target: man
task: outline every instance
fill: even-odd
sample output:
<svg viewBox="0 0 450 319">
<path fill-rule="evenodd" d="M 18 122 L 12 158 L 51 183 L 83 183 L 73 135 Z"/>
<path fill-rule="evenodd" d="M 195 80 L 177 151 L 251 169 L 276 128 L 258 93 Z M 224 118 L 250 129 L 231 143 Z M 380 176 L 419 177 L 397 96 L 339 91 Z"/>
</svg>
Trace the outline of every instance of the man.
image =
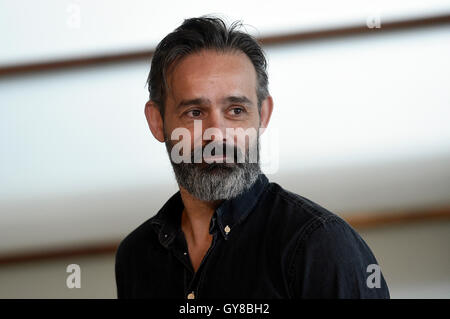
<svg viewBox="0 0 450 319">
<path fill-rule="evenodd" d="M 162 40 L 155 50 L 148 79 L 150 98 L 145 107 L 145 113 L 151 132 L 158 141 L 165 143 L 180 191 L 172 196 L 157 214 L 137 228 L 121 242 L 116 255 L 116 277 L 118 298 L 389 298 L 388 288 L 370 249 L 357 233 L 342 219 L 308 199 L 285 190 L 276 183 L 270 183 L 259 167 L 259 129 L 268 126 L 274 104 L 268 90 L 268 79 L 264 54 L 256 40 L 247 34 L 238 30 L 238 23 L 228 27 L 217 17 L 190 18 Z"/>
</svg>

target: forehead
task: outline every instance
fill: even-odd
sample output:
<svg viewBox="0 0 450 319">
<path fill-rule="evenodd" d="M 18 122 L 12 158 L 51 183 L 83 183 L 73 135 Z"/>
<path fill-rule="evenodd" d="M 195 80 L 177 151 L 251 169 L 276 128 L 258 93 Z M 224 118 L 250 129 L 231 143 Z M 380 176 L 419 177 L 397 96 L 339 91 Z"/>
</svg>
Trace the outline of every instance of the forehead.
<svg viewBox="0 0 450 319">
<path fill-rule="evenodd" d="M 189 55 L 180 60 L 170 71 L 168 78 L 168 83 L 169 87 L 168 94 L 175 100 L 183 98 L 187 96 L 195 97 L 199 95 L 206 96 L 221 94 L 237 94 L 246 95 L 251 99 L 256 98 L 256 86 L 257 82 L 255 69 L 250 59 L 243 53 L 238 51 L 224 52 L 218 52 L 214 50 L 203 50 L 199 52 Z"/>
</svg>

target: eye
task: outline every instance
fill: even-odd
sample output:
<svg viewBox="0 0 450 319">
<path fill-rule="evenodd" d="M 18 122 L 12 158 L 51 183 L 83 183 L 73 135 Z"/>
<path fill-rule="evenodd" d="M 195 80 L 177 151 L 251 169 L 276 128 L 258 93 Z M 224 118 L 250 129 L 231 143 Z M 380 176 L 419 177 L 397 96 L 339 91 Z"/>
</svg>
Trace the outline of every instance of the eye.
<svg viewBox="0 0 450 319">
<path fill-rule="evenodd" d="M 191 110 L 186 113 L 188 116 L 193 117 L 199 117 L 201 115 L 201 111 L 196 109 L 192 110 Z"/>
<path fill-rule="evenodd" d="M 239 107 L 235 107 L 231 109 L 231 114 L 234 115 L 239 115 L 245 112 L 245 110 L 243 108 Z"/>
</svg>

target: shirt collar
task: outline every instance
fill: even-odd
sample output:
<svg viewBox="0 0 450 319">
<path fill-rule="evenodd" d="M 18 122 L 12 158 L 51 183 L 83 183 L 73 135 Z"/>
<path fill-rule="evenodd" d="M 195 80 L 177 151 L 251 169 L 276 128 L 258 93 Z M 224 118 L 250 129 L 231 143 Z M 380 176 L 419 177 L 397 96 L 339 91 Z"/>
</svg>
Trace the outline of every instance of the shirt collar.
<svg viewBox="0 0 450 319">
<path fill-rule="evenodd" d="M 224 238 L 228 240 L 228 235 L 233 231 L 234 227 L 241 223 L 249 214 L 254 207 L 263 191 L 269 182 L 265 174 L 261 174 L 252 186 L 237 197 L 229 200 L 225 200 L 215 211 L 211 219 L 209 231 L 211 235 L 218 229 Z M 179 191 L 170 198 L 154 217 L 149 220 L 155 230 L 162 245 L 168 248 L 176 236 L 178 232 L 181 232 L 181 214 L 184 208 L 180 192 Z"/>
</svg>

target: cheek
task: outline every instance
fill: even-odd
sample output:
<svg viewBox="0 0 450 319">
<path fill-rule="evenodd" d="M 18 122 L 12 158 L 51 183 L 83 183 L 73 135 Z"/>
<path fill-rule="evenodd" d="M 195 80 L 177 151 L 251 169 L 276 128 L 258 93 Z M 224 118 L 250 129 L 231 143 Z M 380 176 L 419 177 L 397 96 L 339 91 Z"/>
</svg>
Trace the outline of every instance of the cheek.
<svg viewBox="0 0 450 319">
<path fill-rule="evenodd" d="M 242 150 L 244 150 L 248 149 L 248 148 L 256 145 L 258 140 L 258 129 L 254 127 L 250 127 L 246 129 L 237 129 L 234 131 L 234 135 L 231 137 L 230 135 L 230 140 L 232 140 L 235 146 L 236 146 Z"/>
<path fill-rule="evenodd" d="M 179 142 L 183 141 L 183 143 L 188 143 L 190 144 L 192 142 L 193 134 L 189 128 L 179 124 L 172 121 L 166 121 L 164 127 L 164 131 L 165 139 L 168 140 L 171 145 L 173 145 Z"/>
<path fill-rule="evenodd" d="M 170 138 L 172 132 L 177 129 L 185 127 L 176 117 L 171 114 L 166 114 L 165 116 L 164 123 L 165 131 L 168 137 Z"/>
</svg>

